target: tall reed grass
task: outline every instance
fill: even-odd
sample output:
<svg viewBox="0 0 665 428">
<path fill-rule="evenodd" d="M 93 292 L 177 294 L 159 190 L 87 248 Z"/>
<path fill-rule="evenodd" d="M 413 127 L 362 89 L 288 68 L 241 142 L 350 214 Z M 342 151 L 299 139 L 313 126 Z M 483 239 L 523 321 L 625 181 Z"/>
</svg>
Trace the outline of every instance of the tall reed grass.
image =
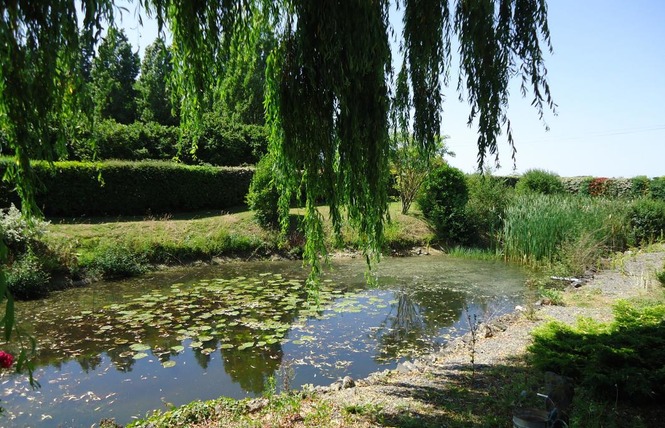
<svg viewBox="0 0 665 428">
<path fill-rule="evenodd" d="M 567 195 L 551 195 L 530 194 L 518 196 L 506 210 L 503 233 L 503 249 L 506 259 L 532 265 L 539 265 L 578 258 L 574 264 L 584 264 L 602 252 L 622 249 L 626 245 L 628 233 L 626 218 L 629 207 L 628 203 L 613 200 Z M 583 266 L 569 266 L 575 270 Z"/>
</svg>

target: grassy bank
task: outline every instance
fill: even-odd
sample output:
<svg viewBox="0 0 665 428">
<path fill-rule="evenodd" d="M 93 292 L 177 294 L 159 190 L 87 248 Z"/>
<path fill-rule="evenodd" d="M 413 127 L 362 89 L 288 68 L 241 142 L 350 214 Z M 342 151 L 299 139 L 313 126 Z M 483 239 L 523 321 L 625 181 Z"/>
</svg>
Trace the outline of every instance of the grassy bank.
<svg viewBox="0 0 665 428">
<path fill-rule="evenodd" d="M 279 233 L 262 229 L 255 221 L 251 212 L 242 210 L 225 213 L 206 212 L 177 216 L 82 219 L 53 219 L 44 240 L 67 268 L 74 272 L 83 270 L 106 276 L 116 276 L 131 275 L 148 265 L 189 263 L 195 261 L 211 262 L 218 258 L 260 259 L 274 256 L 296 258 L 301 255 L 304 237 L 297 227 L 298 210 L 292 211 L 293 227 L 284 240 Z M 398 203 L 390 206 L 391 222 L 387 225 L 385 253 L 389 254 L 416 246 L 426 246 L 435 239 L 434 231 L 417 215 L 402 215 Z M 357 249 L 357 237 L 350 228 L 343 228 L 343 248 L 334 248 L 331 237 L 328 243 L 330 251 L 342 249 Z M 325 217 L 326 209 L 321 208 Z"/>
</svg>

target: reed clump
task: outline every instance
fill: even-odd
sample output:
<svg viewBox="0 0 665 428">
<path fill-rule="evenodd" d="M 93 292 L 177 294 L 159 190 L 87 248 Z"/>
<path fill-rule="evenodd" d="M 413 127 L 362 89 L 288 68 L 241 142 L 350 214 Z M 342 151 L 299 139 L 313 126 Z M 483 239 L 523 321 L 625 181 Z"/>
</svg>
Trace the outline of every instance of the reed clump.
<svg viewBox="0 0 665 428">
<path fill-rule="evenodd" d="M 623 249 L 627 245 L 629 232 L 626 220 L 629 204 L 607 199 L 568 195 L 523 194 L 517 196 L 512 204 L 506 209 L 503 232 L 503 254 L 506 259 L 534 266 L 552 265 L 559 263 L 565 263 L 567 270 L 577 271 L 586 268 L 586 264 L 596 261 L 599 255 L 605 252 Z"/>
</svg>

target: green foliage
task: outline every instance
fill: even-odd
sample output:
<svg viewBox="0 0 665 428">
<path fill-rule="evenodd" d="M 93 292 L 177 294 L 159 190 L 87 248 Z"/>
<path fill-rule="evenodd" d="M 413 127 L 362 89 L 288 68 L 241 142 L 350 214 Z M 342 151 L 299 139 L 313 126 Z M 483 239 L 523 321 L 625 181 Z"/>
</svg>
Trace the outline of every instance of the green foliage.
<svg viewBox="0 0 665 428">
<path fill-rule="evenodd" d="M 95 275 L 103 277 L 107 279 L 116 279 L 128 277 L 137 276 L 147 271 L 146 260 L 126 247 L 120 246 L 109 246 L 111 247 L 100 248 L 94 255 L 89 263 L 81 263 L 86 267 Z"/>
<path fill-rule="evenodd" d="M 50 275 L 44 269 L 38 257 L 30 251 L 22 255 L 12 264 L 7 276 L 7 284 L 9 289 L 15 298 L 20 299 L 36 299 L 44 297 L 48 294 L 49 290 Z"/>
<path fill-rule="evenodd" d="M 234 33 L 229 49 L 228 58 L 225 62 L 224 76 L 219 89 L 219 100 L 215 108 L 226 119 L 234 124 L 248 124 L 263 125 L 265 121 L 264 96 L 266 64 L 268 55 L 275 47 L 277 42 L 271 28 L 271 24 L 269 18 L 257 13 L 252 16 L 250 23 L 253 29 L 249 35 Z"/>
<path fill-rule="evenodd" d="M 630 196 L 633 198 L 639 198 L 644 197 L 649 195 L 649 191 L 650 181 L 648 177 L 644 176 L 638 176 L 630 179 L 631 186 L 630 187 Z"/>
<path fill-rule="evenodd" d="M 274 181 L 274 158 L 270 155 L 266 155 L 258 163 L 247 194 L 246 199 L 247 204 L 254 213 L 255 218 L 262 227 L 269 229 L 275 229 L 279 227 L 279 194 Z"/>
<path fill-rule="evenodd" d="M 423 185 L 423 190 L 417 201 L 421 210 L 426 219 L 431 222 L 443 240 L 449 243 L 461 243 L 465 238 L 466 226 L 464 212 L 465 206 L 468 200 L 468 190 L 464 174 L 458 169 L 446 164 L 442 164 L 431 171 Z"/>
<path fill-rule="evenodd" d="M 243 124 L 230 121 L 217 114 L 213 113 L 204 115 L 201 129 L 185 135 L 181 156 L 186 163 L 203 163 L 221 166 L 236 166 L 248 164 L 256 164 L 267 149 L 267 134 L 265 126 Z"/>
<path fill-rule="evenodd" d="M 595 254 L 610 250 L 624 249 L 628 233 L 624 224 L 628 205 L 616 203 L 602 198 L 592 199 L 579 196 L 526 194 L 517 196 L 506 211 L 503 234 L 503 247 L 504 255 L 508 259 L 530 264 L 536 264 L 540 262 L 549 263 L 565 259 L 565 250 L 576 251 L 580 248 Z M 582 270 L 589 266 L 570 266 Z M 587 263 L 586 257 L 580 262 Z"/>
<path fill-rule="evenodd" d="M 654 177 L 651 181 L 649 187 L 651 197 L 658 200 L 665 201 L 665 176 L 661 177 Z"/>
<path fill-rule="evenodd" d="M 572 377 L 600 398 L 628 400 L 636 402 L 665 402 L 665 305 L 648 306 L 641 308 L 634 307 L 625 302 L 620 302 L 614 307 L 615 319 L 611 324 L 601 324 L 589 319 L 580 319 L 575 327 L 558 322 L 551 322 L 534 330 L 534 342 L 529 348 L 533 363 L 539 368 Z"/>
<path fill-rule="evenodd" d="M 91 137 L 96 141 L 96 151 L 93 150 L 90 144 L 83 143 L 71 147 L 71 159 L 76 160 L 85 160 L 89 161 L 94 159 L 105 160 L 111 159 L 132 160 L 154 159 L 159 160 L 170 160 L 177 156 L 178 148 L 178 141 L 180 133 L 178 128 L 161 125 L 154 122 L 146 123 L 136 122 L 127 125 L 118 123 L 113 120 L 104 120 L 97 123 Z"/>
<path fill-rule="evenodd" d="M 500 245 L 501 235 L 505 213 L 514 196 L 514 190 L 505 184 L 505 179 L 493 176 L 488 173 L 483 174 L 474 174 L 467 177 L 467 184 L 469 192 L 469 198 L 465 208 L 465 214 L 468 230 L 470 243 L 484 247 L 496 248 Z"/>
<path fill-rule="evenodd" d="M 630 223 L 631 231 L 632 244 L 636 245 L 640 245 L 654 242 L 661 239 L 665 236 L 665 200 L 656 200 L 648 198 L 640 198 L 632 203 L 628 217 Z"/>
<path fill-rule="evenodd" d="M 172 96 L 169 86 L 169 81 L 173 69 L 171 52 L 166 46 L 162 38 L 157 38 L 154 42 L 146 47 L 141 65 L 141 73 L 135 85 L 137 93 L 137 117 L 144 122 L 156 122 L 162 125 L 178 125 L 179 121 L 177 111 L 174 115 L 174 107 L 172 103 Z"/>
<path fill-rule="evenodd" d="M 112 119 L 120 123 L 127 124 L 134 122 L 136 118 L 136 91 L 134 87 L 135 80 L 139 73 L 140 65 L 138 53 L 133 52 L 124 30 L 118 30 L 111 26 L 99 47 L 97 56 L 93 59 L 92 70 L 92 82 L 91 80 L 96 117 L 100 119 Z"/>
<path fill-rule="evenodd" d="M 550 195 L 563 193 L 564 189 L 563 184 L 559 176 L 554 173 L 537 169 L 532 169 L 524 173 L 516 184 L 516 191 L 521 194 L 530 193 L 536 193 Z"/>
<path fill-rule="evenodd" d="M 37 196 L 38 202 L 48 216 L 76 216 L 127 215 L 192 211 L 211 209 L 226 209 L 244 204 L 244 197 L 247 192 L 253 171 L 247 168 L 188 166 L 164 162 L 129 162 L 112 161 L 101 163 L 69 162 L 57 162 L 52 165 L 40 162 L 34 163 L 35 172 L 43 186 Z M 12 194 L 6 187 L 0 196 L 6 200 L 12 198 Z M 7 165 L 0 162 L 0 171 Z"/>
</svg>

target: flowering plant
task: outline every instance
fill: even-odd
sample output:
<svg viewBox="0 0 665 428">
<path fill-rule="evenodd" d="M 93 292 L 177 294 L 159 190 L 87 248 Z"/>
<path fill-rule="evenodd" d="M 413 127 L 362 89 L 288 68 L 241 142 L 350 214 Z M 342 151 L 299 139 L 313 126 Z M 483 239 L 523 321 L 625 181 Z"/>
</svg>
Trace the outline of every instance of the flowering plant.
<svg viewBox="0 0 665 428">
<path fill-rule="evenodd" d="M 11 367 L 14 361 L 14 358 L 12 354 L 2 351 L 0 351 L 0 367 L 4 368 L 8 368 Z"/>
</svg>

